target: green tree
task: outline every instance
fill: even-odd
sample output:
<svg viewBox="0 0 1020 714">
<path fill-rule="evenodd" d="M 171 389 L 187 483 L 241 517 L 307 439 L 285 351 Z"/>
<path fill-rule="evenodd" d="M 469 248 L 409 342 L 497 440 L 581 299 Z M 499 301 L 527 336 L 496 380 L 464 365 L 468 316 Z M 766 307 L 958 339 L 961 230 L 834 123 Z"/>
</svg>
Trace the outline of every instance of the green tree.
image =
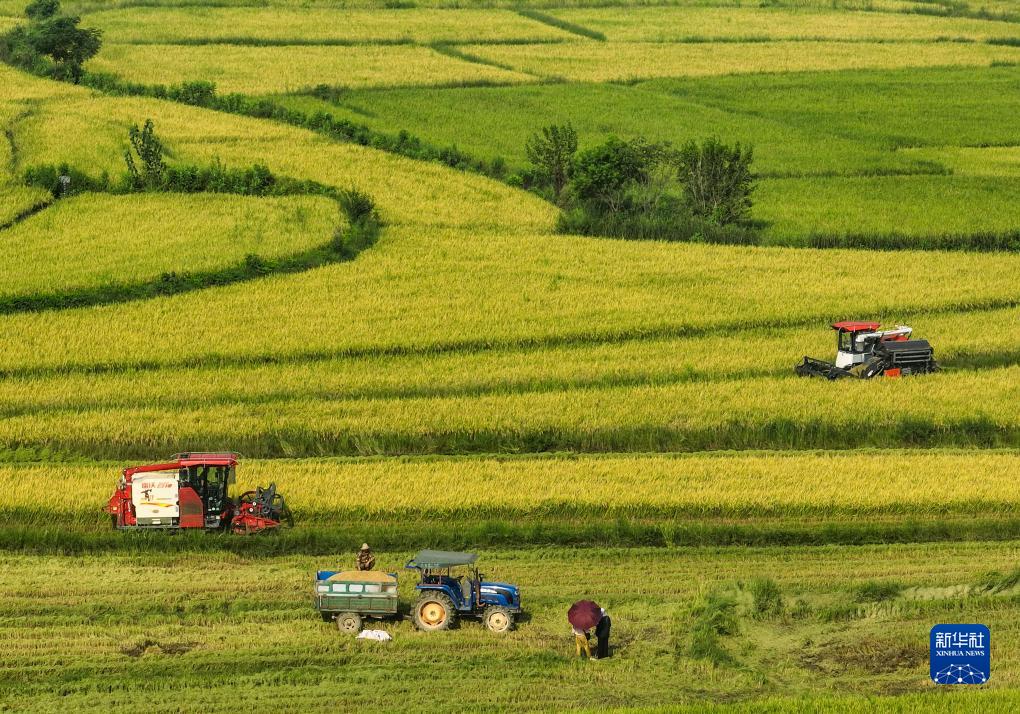
<svg viewBox="0 0 1020 714">
<path fill-rule="evenodd" d="M 570 178 L 571 164 L 578 147 L 576 132 L 569 123 L 564 125 L 550 125 L 533 134 L 526 142 L 525 148 L 528 159 L 535 166 L 537 175 L 552 192 L 555 203 L 560 203 L 565 188 Z"/>
<path fill-rule="evenodd" d="M 752 146 L 742 147 L 739 143 L 731 147 L 713 137 L 700 144 L 693 141 L 687 143 L 676 155 L 678 179 L 683 186 L 685 202 L 692 214 L 720 225 L 736 223 L 747 219 L 752 205 L 751 194 L 754 189 L 753 177 L 750 168 L 753 158 Z"/>
<path fill-rule="evenodd" d="M 575 197 L 585 203 L 594 204 L 601 210 L 616 213 L 626 206 L 627 190 L 636 184 L 646 181 L 649 175 L 651 153 L 646 143 L 639 141 L 630 142 L 611 136 L 603 144 L 590 148 L 578 155 L 573 164 L 570 186 Z"/>
<path fill-rule="evenodd" d="M 164 147 L 154 132 L 154 126 L 151 119 L 147 119 L 142 129 L 135 125 L 130 128 L 129 135 L 131 149 L 126 150 L 124 155 L 133 188 L 137 190 L 158 188 L 162 185 L 166 171 L 166 165 L 163 159 Z M 136 163 L 133 155 L 136 155 L 141 163 L 141 170 Z"/>
<path fill-rule="evenodd" d="M 79 28 L 80 17 L 59 15 L 60 7 L 59 0 L 35 0 L 26 7 L 25 13 L 31 21 L 18 40 L 24 42 L 37 55 L 50 57 L 55 64 L 54 73 L 57 77 L 72 79 L 76 84 L 82 76 L 84 62 L 96 55 L 101 47 L 101 31 L 97 29 Z M 34 64 L 23 60 L 21 64 Z"/>
<path fill-rule="evenodd" d="M 60 7 L 59 0 L 34 0 L 25 7 L 25 15 L 32 20 L 43 20 L 55 16 L 59 11 Z"/>
</svg>

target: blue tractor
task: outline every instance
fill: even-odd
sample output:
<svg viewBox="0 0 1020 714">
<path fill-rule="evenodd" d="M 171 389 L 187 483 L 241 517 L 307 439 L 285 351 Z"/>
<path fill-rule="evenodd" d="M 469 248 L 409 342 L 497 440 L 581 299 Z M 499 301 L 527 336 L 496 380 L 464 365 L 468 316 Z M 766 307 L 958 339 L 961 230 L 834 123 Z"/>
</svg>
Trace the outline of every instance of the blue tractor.
<svg viewBox="0 0 1020 714">
<path fill-rule="evenodd" d="M 437 631 L 449 629 L 461 616 L 479 618 L 490 631 L 500 633 L 510 630 L 513 626 L 515 617 L 522 611 L 518 587 L 509 584 L 484 581 L 475 564 L 478 555 L 469 553 L 423 550 L 407 563 L 406 568 L 420 571 L 420 582 L 415 586 L 420 595 L 412 610 L 412 617 L 417 628 L 424 631 Z M 467 573 L 455 574 L 453 569 L 467 567 Z"/>
</svg>

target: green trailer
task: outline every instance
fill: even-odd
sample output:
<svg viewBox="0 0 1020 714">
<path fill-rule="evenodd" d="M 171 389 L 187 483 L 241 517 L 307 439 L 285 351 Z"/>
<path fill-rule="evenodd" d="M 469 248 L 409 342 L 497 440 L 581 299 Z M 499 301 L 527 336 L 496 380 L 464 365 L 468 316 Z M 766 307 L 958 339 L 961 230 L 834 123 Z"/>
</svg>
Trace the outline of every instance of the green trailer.
<svg viewBox="0 0 1020 714">
<path fill-rule="evenodd" d="M 399 598 L 396 575 L 373 571 L 317 571 L 316 578 L 314 602 L 324 621 L 335 621 L 339 630 L 343 632 L 356 633 L 360 631 L 366 618 L 392 618 L 398 615 Z"/>
</svg>

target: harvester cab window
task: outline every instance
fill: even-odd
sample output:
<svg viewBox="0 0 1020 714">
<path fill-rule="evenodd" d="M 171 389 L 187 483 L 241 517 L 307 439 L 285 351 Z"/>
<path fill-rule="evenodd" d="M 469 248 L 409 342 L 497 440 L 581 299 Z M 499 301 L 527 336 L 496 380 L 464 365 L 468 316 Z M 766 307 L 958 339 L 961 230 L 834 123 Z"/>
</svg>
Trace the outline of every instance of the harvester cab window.
<svg viewBox="0 0 1020 714">
<path fill-rule="evenodd" d="M 852 334 L 846 331 L 840 331 L 838 339 L 838 350 L 846 352 L 853 352 L 852 339 Z"/>
</svg>

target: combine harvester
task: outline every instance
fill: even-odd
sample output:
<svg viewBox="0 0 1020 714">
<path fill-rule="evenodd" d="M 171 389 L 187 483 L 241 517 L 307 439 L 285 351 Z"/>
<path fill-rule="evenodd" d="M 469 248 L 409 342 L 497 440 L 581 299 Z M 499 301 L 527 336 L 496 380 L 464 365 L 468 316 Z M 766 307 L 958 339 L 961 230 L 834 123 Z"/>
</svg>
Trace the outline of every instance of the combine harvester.
<svg viewBox="0 0 1020 714">
<path fill-rule="evenodd" d="M 182 529 L 227 530 L 240 534 L 251 534 L 279 529 L 283 525 L 293 526 L 293 518 L 282 496 L 276 492 L 275 484 L 232 497 L 238 454 L 228 453 L 183 453 L 174 455 L 170 462 L 126 468 L 116 490 L 104 509 L 110 515 L 114 528 L 125 530 L 178 530 Z"/>
<path fill-rule="evenodd" d="M 849 377 L 868 379 L 879 376 L 896 377 L 930 373 L 938 370 L 931 345 L 925 340 L 911 340 L 912 328 L 903 325 L 889 330 L 879 330 L 880 323 L 863 321 L 846 321 L 833 324 L 832 328 L 837 331 L 837 354 L 835 364 L 805 356 L 803 362 L 795 367 L 795 371 L 799 376 L 822 377 L 832 380 Z"/>
</svg>

